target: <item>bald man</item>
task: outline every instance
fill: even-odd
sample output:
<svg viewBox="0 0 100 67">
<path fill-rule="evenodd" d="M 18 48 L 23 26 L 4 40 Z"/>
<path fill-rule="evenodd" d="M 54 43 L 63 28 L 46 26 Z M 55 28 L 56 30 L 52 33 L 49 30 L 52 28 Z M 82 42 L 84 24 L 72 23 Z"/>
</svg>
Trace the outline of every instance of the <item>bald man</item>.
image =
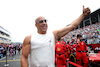
<svg viewBox="0 0 100 67">
<path fill-rule="evenodd" d="M 84 5 L 83 8 L 83 13 L 74 21 L 68 26 L 63 28 L 59 30 L 56 30 L 52 32 L 47 32 L 48 25 L 47 24 L 47 20 L 43 17 L 42 16 L 37 18 L 35 22 L 35 25 L 37 29 L 37 32 L 31 35 L 25 37 L 23 44 L 22 50 L 21 61 L 21 67 L 29 67 L 27 66 L 32 67 L 55 67 L 54 64 L 55 58 L 54 60 L 55 56 L 55 46 L 56 40 L 57 40 L 65 35 L 71 31 L 75 28 L 81 23 L 83 19 L 86 15 L 90 14 L 90 9 L 88 8 L 84 8 Z M 30 60 L 29 59 L 30 63 L 28 65 L 28 56 L 30 53 L 30 58 L 29 56 Z"/>
</svg>

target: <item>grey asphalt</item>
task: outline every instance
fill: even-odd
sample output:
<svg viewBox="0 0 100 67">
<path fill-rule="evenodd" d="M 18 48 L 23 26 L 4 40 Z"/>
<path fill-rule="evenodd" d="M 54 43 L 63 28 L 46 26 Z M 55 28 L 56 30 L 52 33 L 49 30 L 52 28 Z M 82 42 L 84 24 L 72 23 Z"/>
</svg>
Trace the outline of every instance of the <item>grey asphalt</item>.
<svg viewBox="0 0 100 67">
<path fill-rule="evenodd" d="M 0 67 L 21 67 L 21 60 L 20 62 L 21 58 L 21 52 L 19 56 L 18 50 L 16 55 L 14 55 L 14 59 L 12 56 L 9 56 L 9 52 L 7 52 L 7 60 L 7 64 L 6 64 L 6 57 L 3 58 L 5 59 L 0 59 Z M 10 65 L 8 66 L 3 66 L 6 65 L 7 65 L 8 64 Z M 57 67 L 56 65 L 55 67 Z"/>
<path fill-rule="evenodd" d="M 9 56 L 9 52 L 6 54 L 8 54 L 7 59 L 7 64 L 6 64 L 6 57 L 3 57 L 5 58 L 1 60 L 0 58 L 0 67 L 21 67 L 21 61 L 20 63 L 21 55 L 19 55 L 18 50 L 16 55 L 14 55 L 14 59 L 12 56 Z M 3 66 L 6 65 L 7 65 L 8 64 L 10 65 L 8 66 Z"/>
</svg>

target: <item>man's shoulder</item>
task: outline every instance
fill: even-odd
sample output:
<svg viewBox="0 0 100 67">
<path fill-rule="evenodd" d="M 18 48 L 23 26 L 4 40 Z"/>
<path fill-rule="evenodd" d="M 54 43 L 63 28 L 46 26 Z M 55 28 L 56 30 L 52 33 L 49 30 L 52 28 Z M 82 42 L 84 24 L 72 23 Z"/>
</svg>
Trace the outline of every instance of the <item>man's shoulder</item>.
<svg viewBox="0 0 100 67">
<path fill-rule="evenodd" d="M 55 35 L 58 33 L 58 30 L 55 30 L 51 32 Z"/>
<path fill-rule="evenodd" d="M 24 38 L 26 39 L 30 39 L 31 37 L 31 35 L 32 34 L 28 35 Z"/>
<path fill-rule="evenodd" d="M 27 35 L 24 40 L 23 44 L 25 44 L 30 43 L 31 39 L 31 35 Z"/>
</svg>

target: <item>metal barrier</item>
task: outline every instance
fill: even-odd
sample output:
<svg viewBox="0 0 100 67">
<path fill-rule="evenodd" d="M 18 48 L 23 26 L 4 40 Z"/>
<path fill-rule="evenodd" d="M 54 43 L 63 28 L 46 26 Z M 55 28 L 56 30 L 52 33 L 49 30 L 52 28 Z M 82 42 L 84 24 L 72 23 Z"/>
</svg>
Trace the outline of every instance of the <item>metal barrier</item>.
<svg viewBox="0 0 100 67">
<path fill-rule="evenodd" d="M 6 49 L 6 64 L 4 66 L 8 67 L 9 65 L 7 62 L 7 46 Z"/>
</svg>

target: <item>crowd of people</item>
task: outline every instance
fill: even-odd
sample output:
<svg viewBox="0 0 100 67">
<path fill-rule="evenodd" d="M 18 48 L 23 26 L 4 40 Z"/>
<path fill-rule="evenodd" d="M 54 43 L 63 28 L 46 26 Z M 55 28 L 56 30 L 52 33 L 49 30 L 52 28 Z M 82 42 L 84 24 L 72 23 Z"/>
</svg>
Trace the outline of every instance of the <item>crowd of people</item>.
<svg viewBox="0 0 100 67">
<path fill-rule="evenodd" d="M 9 56 L 13 56 L 17 54 L 17 49 L 18 51 L 19 56 L 20 54 L 20 50 L 22 49 L 22 45 L 20 44 L 12 44 L 6 45 L 8 44 L 1 43 L 0 46 L 0 53 L 4 55 L 2 56 L 6 56 L 6 53 L 7 51 L 8 53 L 7 54 L 9 54 Z"/>
<path fill-rule="evenodd" d="M 100 44 L 100 22 L 96 22 L 98 23 L 92 24 L 82 28 L 76 29 L 68 33 L 65 37 L 66 41 L 67 41 L 71 40 L 70 41 L 74 38 L 73 37 L 75 37 L 75 40 L 77 35 L 77 34 L 81 34 L 82 35 L 82 39 L 87 39 L 87 44 Z M 74 36 L 73 36 L 73 35 L 74 35 Z"/>
<path fill-rule="evenodd" d="M 9 44 L 8 49 L 9 47 L 9 55 L 11 56 L 16 55 L 16 50 L 18 50 L 18 54 L 20 55 L 20 51 L 22 47 L 20 44 L 16 45 L 17 44 L 13 45 L 15 44 Z"/>
<path fill-rule="evenodd" d="M 87 26 L 82 28 L 76 29 L 70 32 L 66 35 L 63 37 L 63 41 L 61 37 L 61 39 L 57 41 L 55 48 L 55 59 L 56 57 L 55 62 L 57 65 L 57 67 L 61 67 L 60 66 L 64 67 L 65 66 L 66 67 L 67 66 L 67 62 L 66 62 L 67 58 L 70 58 L 70 54 L 77 54 L 75 55 L 76 57 L 76 63 L 80 65 L 82 65 L 81 59 L 82 61 L 83 59 L 83 63 L 84 65 L 82 66 L 87 67 L 89 62 L 88 57 L 89 53 L 87 48 L 87 44 L 100 44 L 100 22 L 97 22 L 97 23 L 90 25 Z M 66 63 L 66 66 L 65 64 Z"/>
</svg>

